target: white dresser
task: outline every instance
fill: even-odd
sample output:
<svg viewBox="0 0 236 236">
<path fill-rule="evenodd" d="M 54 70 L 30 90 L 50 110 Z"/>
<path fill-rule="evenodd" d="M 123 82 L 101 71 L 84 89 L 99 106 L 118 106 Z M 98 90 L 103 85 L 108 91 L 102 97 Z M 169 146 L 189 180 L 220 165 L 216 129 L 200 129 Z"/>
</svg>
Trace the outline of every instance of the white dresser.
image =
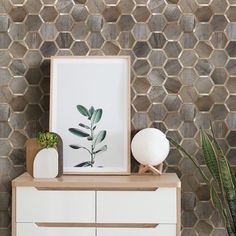
<svg viewBox="0 0 236 236">
<path fill-rule="evenodd" d="M 141 176 L 137 175 L 127 176 L 65 176 L 55 179 L 34 179 L 26 173 L 12 181 L 12 236 L 110 236 L 180 236 L 180 200 L 181 184 L 176 174 L 164 174 L 161 176 Z"/>
</svg>

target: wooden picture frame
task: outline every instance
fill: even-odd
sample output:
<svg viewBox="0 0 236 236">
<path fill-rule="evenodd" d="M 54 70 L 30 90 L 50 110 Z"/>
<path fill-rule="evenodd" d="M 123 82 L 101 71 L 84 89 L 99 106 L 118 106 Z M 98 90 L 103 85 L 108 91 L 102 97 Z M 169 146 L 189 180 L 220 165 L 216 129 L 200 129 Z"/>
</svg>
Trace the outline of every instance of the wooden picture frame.
<svg viewBox="0 0 236 236">
<path fill-rule="evenodd" d="M 87 57 L 69 56 L 64 57 L 52 57 L 51 62 L 50 106 L 50 131 L 59 134 L 63 141 L 64 159 L 63 164 L 64 174 L 69 174 L 122 175 L 126 175 L 130 174 L 130 58 L 125 56 L 116 56 L 112 57 L 108 56 L 91 56 Z"/>
</svg>

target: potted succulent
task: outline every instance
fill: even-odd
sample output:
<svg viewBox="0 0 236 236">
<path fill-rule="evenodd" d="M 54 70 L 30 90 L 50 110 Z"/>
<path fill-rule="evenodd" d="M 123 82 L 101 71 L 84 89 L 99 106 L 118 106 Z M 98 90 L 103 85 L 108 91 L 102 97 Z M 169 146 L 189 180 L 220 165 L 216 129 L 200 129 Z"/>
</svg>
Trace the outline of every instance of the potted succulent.
<svg viewBox="0 0 236 236">
<path fill-rule="evenodd" d="M 58 174 L 58 152 L 56 147 L 58 143 L 58 137 L 55 133 L 47 132 L 39 132 L 37 139 L 38 144 L 43 148 L 37 152 L 33 164 L 33 176 L 36 178 L 53 178 L 57 176 Z"/>
</svg>

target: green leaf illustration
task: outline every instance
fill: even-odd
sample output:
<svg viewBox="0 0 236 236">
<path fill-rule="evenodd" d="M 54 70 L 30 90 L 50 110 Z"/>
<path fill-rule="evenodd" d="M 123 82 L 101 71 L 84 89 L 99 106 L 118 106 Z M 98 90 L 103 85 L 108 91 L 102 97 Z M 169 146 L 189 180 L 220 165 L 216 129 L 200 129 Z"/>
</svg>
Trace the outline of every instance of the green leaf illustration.
<svg viewBox="0 0 236 236">
<path fill-rule="evenodd" d="M 71 144 L 70 146 L 69 144 L 70 147 L 74 149 L 78 149 L 83 148 L 82 146 L 78 145 Z"/>
<path fill-rule="evenodd" d="M 102 113 L 103 113 L 102 109 L 96 109 L 91 118 L 91 122 L 92 126 L 100 121 L 101 117 L 102 117 Z"/>
<path fill-rule="evenodd" d="M 96 137 L 95 136 L 94 145 L 101 143 L 105 138 L 106 136 L 106 131 L 105 130 L 101 130 L 103 131 L 100 131 Z"/>
<path fill-rule="evenodd" d="M 87 129 L 90 129 L 90 127 L 81 123 L 79 123 L 79 126 Z"/>
<path fill-rule="evenodd" d="M 89 134 L 79 129 L 73 128 L 69 128 L 69 131 L 75 135 L 79 136 L 80 137 L 88 137 L 89 135 Z"/>
<path fill-rule="evenodd" d="M 89 111 L 88 110 L 88 109 L 81 105 L 77 105 L 77 110 L 84 116 L 90 117 L 91 116 Z"/>
<path fill-rule="evenodd" d="M 92 163 L 89 161 L 85 162 L 83 162 L 74 166 L 75 167 L 87 167 L 92 166 Z"/>
<path fill-rule="evenodd" d="M 93 106 L 91 106 L 89 110 L 91 116 L 92 116 L 95 110 Z"/>
<path fill-rule="evenodd" d="M 107 145 L 102 146 L 100 149 L 99 149 L 94 152 L 94 154 L 99 154 L 97 153 L 103 152 L 107 150 Z"/>
</svg>

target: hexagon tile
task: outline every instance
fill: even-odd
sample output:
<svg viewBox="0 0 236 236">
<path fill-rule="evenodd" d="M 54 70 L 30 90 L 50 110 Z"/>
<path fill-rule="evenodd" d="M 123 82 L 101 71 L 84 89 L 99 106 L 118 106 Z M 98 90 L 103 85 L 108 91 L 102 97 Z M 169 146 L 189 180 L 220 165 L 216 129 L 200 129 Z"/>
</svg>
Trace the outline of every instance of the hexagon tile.
<svg viewBox="0 0 236 236">
<path fill-rule="evenodd" d="M 231 164 L 236 167 L 235 155 L 236 150 L 236 0 L 4 0 L 0 0 L 0 172 L 0 236 L 10 236 L 10 181 L 24 171 L 25 161 L 25 143 L 27 138 L 35 136 L 39 130 L 48 129 L 50 72 L 50 57 L 65 55 L 130 55 L 132 63 L 132 82 L 131 86 L 132 96 L 132 129 L 136 131 L 146 127 L 156 127 L 183 144 L 199 163 L 203 165 L 199 144 L 199 126 L 209 129 L 209 121 L 212 120 L 216 135 Z M 176 150 L 172 149 L 165 163 L 166 171 L 176 172 L 182 180 L 182 236 L 197 235 L 225 235 L 221 221 L 210 203 L 209 192 L 193 165 Z"/>
</svg>

